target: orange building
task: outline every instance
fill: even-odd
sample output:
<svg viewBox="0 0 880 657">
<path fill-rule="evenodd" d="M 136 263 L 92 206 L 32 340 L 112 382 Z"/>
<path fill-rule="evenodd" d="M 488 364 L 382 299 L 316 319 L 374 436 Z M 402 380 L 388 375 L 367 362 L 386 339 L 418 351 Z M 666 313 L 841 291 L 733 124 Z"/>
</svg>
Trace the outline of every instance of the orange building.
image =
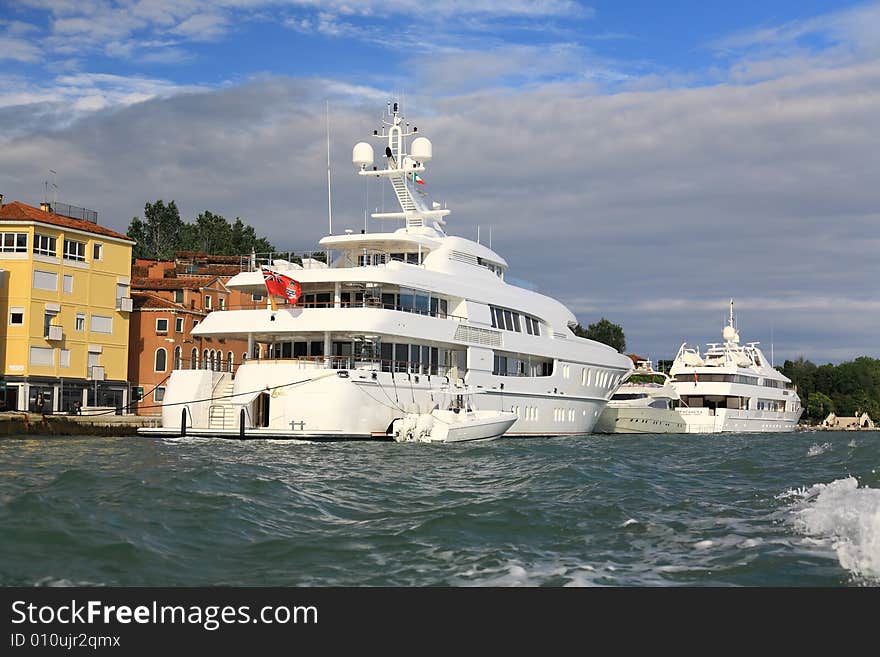
<svg viewBox="0 0 880 657">
<path fill-rule="evenodd" d="M 247 351 L 247 343 L 243 341 L 193 337 L 191 331 L 210 312 L 219 312 L 232 308 L 256 308 L 265 306 L 265 299 L 226 289 L 224 282 L 240 271 L 240 267 L 230 263 L 216 263 L 214 259 L 231 257 L 202 255 L 194 262 L 191 254 L 180 254 L 186 257 L 173 261 L 136 260 L 133 266 L 131 283 L 133 306 L 130 326 L 129 359 L 130 380 L 133 387 L 142 389 L 142 399 L 137 403 L 136 412 L 142 415 L 160 415 L 165 384 L 173 369 L 198 368 L 233 371 L 243 359 Z"/>
</svg>

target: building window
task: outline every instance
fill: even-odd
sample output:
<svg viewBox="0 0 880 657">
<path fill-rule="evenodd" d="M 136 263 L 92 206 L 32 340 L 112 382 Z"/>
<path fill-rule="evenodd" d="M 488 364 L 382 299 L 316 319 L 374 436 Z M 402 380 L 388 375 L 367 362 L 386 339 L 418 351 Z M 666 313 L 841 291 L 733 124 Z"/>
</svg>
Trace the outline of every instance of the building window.
<svg viewBox="0 0 880 657">
<path fill-rule="evenodd" d="M 227 352 L 227 369 L 228 373 L 233 371 L 233 367 L 234 355 L 232 351 Z"/>
<path fill-rule="evenodd" d="M 22 326 L 24 323 L 24 307 L 11 307 L 10 310 L 10 315 L 9 324 L 15 326 Z"/>
<path fill-rule="evenodd" d="M 167 368 L 167 364 L 166 362 L 167 356 L 165 348 L 158 348 L 155 353 L 155 363 L 154 368 L 155 372 L 165 372 Z"/>
<path fill-rule="evenodd" d="M 77 332 L 81 332 L 85 331 L 85 317 L 86 317 L 84 313 L 77 313 L 75 319 L 75 329 Z"/>
<path fill-rule="evenodd" d="M 182 317 L 177 317 L 175 320 L 175 329 L 177 333 L 182 333 L 184 329 L 184 318 Z"/>
<path fill-rule="evenodd" d="M 63 255 L 64 259 L 78 261 L 85 261 L 86 244 L 75 240 L 65 239 L 64 242 L 64 250 Z"/>
<path fill-rule="evenodd" d="M 92 259 L 95 261 L 100 261 L 102 258 L 102 251 L 103 251 L 101 243 L 93 243 L 93 254 Z"/>
<path fill-rule="evenodd" d="M 33 253 L 42 255 L 53 256 L 57 256 L 56 243 L 56 238 L 51 236 L 35 234 L 34 238 Z"/>
<path fill-rule="evenodd" d="M 182 350 L 180 346 L 175 347 L 173 369 L 181 369 Z"/>
<path fill-rule="evenodd" d="M 154 391 L 154 400 L 157 402 L 162 402 L 164 399 L 165 391 L 165 387 L 157 387 Z"/>
<path fill-rule="evenodd" d="M 34 270 L 33 275 L 33 288 L 38 289 L 52 291 L 57 291 L 57 273 Z"/>
<path fill-rule="evenodd" d="M 112 333 L 112 317 L 93 315 L 91 317 L 91 324 L 90 328 L 91 332 L 110 334 Z"/>
<path fill-rule="evenodd" d="M 70 357 L 71 351 L 68 349 L 60 349 L 60 361 L 59 363 L 61 367 L 70 368 Z"/>
<path fill-rule="evenodd" d="M 54 312 L 45 311 L 44 314 L 44 339 L 49 337 L 50 328 L 52 321 L 55 316 Z"/>
<path fill-rule="evenodd" d="M 52 348 L 37 347 L 31 346 L 29 350 L 29 361 L 31 365 L 35 365 L 50 366 L 54 365 L 54 349 Z"/>
<path fill-rule="evenodd" d="M 28 233 L 3 232 L 5 233 L 0 233 L 0 252 L 8 253 L 10 252 L 27 253 L 27 243 Z"/>
<path fill-rule="evenodd" d="M 251 299 L 255 302 L 259 302 L 263 300 L 263 295 L 257 294 L 253 294 Z"/>
<path fill-rule="evenodd" d="M 62 287 L 64 293 L 72 293 L 73 289 L 74 277 L 71 275 L 63 275 L 63 289 Z"/>
<path fill-rule="evenodd" d="M 184 301 L 184 294 L 183 290 L 175 290 L 175 299 L 174 297 L 175 302 L 179 303 L 183 303 Z"/>
<path fill-rule="evenodd" d="M 218 302 L 219 310 L 222 310 L 221 311 L 225 309 L 225 298 L 221 296 L 219 297 L 218 298 Z"/>
<path fill-rule="evenodd" d="M 194 330 L 199 323 L 199 320 L 193 320 L 193 328 Z"/>
<path fill-rule="evenodd" d="M 168 318 L 156 318 L 156 334 L 167 334 L 168 330 Z"/>
<path fill-rule="evenodd" d="M 99 361 L 101 354 L 98 352 L 93 352 L 90 347 L 87 357 L 88 376 L 91 377 L 95 367 L 100 367 Z"/>
<path fill-rule="evenodd" d="M 198 351 L 195 347 L 191 350 L 190 369 L 197 369 L 198 365 Z"/>
<path fill-rule="evenodd" d="M 206 310 L 211 310 L 212 308 L 212 300 L 211 296 L 207 295 L 205 295 L 204 300 L 204 306 Z"/>
</svg>

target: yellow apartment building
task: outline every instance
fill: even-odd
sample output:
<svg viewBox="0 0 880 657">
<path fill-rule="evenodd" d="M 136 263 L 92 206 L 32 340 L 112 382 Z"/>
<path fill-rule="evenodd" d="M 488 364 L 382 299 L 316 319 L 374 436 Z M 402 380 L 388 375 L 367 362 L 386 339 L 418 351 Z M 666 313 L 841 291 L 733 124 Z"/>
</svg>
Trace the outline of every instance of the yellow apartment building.
<svg viewBox="0 0 880 657">
<path fill-rule="evenodd" d="M 127 382 L 130 299 L 131 252 L 134 242 L 127 236 L 97 225 L 97 213 L 61 204 L 42 204 L 39 209 L 16 201 L 3 205 L 0 195 L 0 377 L 0 408 L 7 410 L 29 410 L 33 412 L 88 412 L 96 407 L 126 409 L 130 390 Z"/>
</svg>

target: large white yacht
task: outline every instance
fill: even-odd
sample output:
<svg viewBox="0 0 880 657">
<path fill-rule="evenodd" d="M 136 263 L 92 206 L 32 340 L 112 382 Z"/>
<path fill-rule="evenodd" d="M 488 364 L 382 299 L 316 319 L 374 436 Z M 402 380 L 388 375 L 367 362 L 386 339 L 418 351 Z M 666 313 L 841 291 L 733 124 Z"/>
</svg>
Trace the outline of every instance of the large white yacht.
<svg viewBox="0 0 880 657">
<path fill-rule="evenodd" d="M 228 288 L 255 295 L 266 294 L 261 264 L 299 282 L 302 294 L 296 304 L 256 310 L 229 310 L 211 313 L 192 333 L 215 338 L 248 340 L 248 356 L 232 373 L 193 368 L 173 371 L 164 396 L 161 428 L 147 429 L 143 433 L 320 439 L 347 438 L 390 438 L 394 421 L 412 413 L 430 413 L 443 389 L 459 384 L 481 392 L 481 410 L 515 412 L 517 419 L 505 436 L 557 436 L 589 433 L 613 392 L 632 369 L 632 361 L 609 346 L 573 335 L 574 315 L 557 300 L 507 282 L 507 261 L 485 245 L 445 233 L 448 209 L 428 200 L 420 175 L 433 155 L 432 143 L 404 121 L 395 102 L 372 135 L 381 144 L 378 159 L 370 143 L 355 144 L 352 159 L 359 175 L 388 179 L 401 210 L 371 214 L 376 221 L 396 221 L 403 226 L 389 232 L 332 234 L 320 239 L 320 246 L 331 256 L 325 261 L 274 257 L 266 264 L 254 255 L 247 269 L 227 282 Z"/>
<path fill-rule="evenodd" d="M 794 430 L 803 410 L 796 390 L 791 381 L 772 366 L 758 347 L 758 341 L 742 345 L 734 320 L 733 300 L 730 300 L 730 318 L 722 333 L 723 343 L 709 343 L 704 355 L 697 349 L 682 343 L 670 371 L 673 377 L 672 385 L 680 396 L 680 405 L 676 409 L 685 420 L 688 433 L 749 432 L 785 432 Z"/>
<path fill-rule="evenodd" d="M 647 434 L 670 433 L 686 433 L 686 424 L 684 419 L 675 407 L 679 404 L 679 395 L 671 383 L 671 377 L 662 372 L 655 371 L 650 360 L 641 360 L 636 363 L 635 370 L 628 380 L 619 387 L 600 416 L 594 429 L 594 433 L 642 433 Z"/>
</svg>

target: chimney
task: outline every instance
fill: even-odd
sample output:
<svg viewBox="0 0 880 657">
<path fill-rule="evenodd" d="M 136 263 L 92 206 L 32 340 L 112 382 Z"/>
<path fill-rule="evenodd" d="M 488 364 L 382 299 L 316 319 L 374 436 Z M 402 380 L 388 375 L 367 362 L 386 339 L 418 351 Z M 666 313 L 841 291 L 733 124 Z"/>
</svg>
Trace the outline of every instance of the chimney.
<svg viewBox="0 0 880 657">
<path fill-rule="evenodd" d="M 40 203 L 40 210 L 44 211 L 45 212 L 51 212 L 51 208 L 50 204 L 46 201 L 44 201 Z"/>
</svg>

